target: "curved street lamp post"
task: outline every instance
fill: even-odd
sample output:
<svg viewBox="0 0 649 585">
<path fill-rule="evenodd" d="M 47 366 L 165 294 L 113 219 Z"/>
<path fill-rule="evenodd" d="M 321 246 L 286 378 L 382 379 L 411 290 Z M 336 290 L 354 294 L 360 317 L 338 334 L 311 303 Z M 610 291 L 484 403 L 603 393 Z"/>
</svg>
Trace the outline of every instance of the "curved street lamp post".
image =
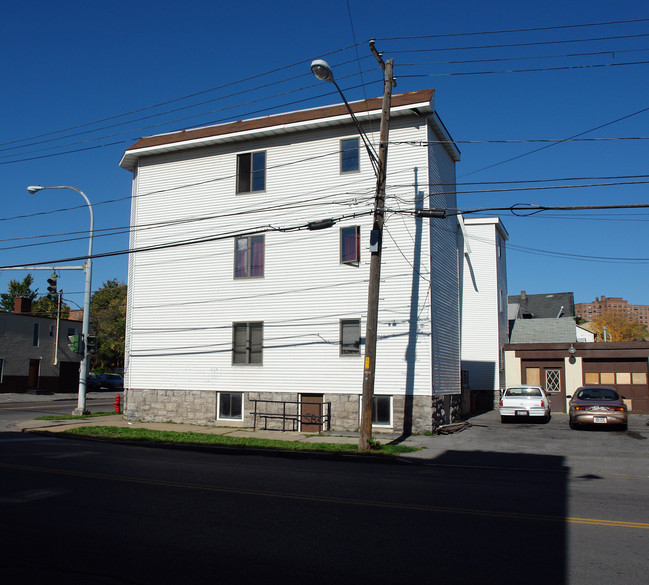
<svg viewBox="0 0 649 585">
<path fill-rule="evenodd" d="M 94 228 L 94 216 L 92 206 L 88 198 L 80 189 L 70 186 L 30 186 L 26 189 L 32 194 L 42 190 L 51 189 L 70 189 L 75 191 L 83 197 L 88 207 L 90 216 L 88 256 L 84 269 L 85 275 L 84 306 L 83 311 L 82 334 L 83 341 L 82 360 L 80 363 L 78 397 L 78 405 L 72 414 L 77 415 L 88 414 L 89 410 L 86 407 L 86 389 L 88 369 L 88 359 L 87 342 L 89 334 L 90 305 L 92 270 L 92 252 Z"/>
</svg>

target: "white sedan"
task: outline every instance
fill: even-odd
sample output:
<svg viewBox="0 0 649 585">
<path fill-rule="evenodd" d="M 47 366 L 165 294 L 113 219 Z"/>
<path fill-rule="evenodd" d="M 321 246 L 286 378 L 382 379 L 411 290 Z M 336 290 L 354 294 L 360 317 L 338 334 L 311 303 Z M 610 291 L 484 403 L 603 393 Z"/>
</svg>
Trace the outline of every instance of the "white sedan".
<svg viewBox="0 0 649 585">
<path fill-rule="evenodd" d="M 550 421 L 551 410 L 550 403 L 544 391 L 540 386 L 528 385 L 518 385 L 506 388 L 501 397 L 499 412 L 503 423 L 513 420 L 528 420 L 532 417 L 539 418 L 545 422 Z"/>
</svg>

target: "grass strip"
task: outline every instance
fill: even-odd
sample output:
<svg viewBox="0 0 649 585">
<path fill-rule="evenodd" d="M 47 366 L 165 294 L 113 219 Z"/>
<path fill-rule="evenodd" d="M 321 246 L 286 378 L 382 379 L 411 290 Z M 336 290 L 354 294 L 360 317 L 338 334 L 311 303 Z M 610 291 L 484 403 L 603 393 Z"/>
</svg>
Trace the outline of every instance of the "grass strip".
<svg viewBox="0 0 649 585">
<path fill-rule="evenodd" d="M 97 417 L 110 416 L 116 414 L 113 412 L 100 412 L 96 413 L 92 413 L 85 415 L 64 415 L 66 414 L 39 416 L 33 420 L 43 420 L 47 421 L 60 420 L 75 420 L 93 418 Z"/>
<path fill-rule="evenodd" d="M 318 443 L 263 439 L 258 438 L 190 432 L 162 431 L 139 428 L 135 428 L 108 426 L 86 426 L 64 430 L 65 435 L 83 436 L 154 443 L 238 447 L 249 447 L 259 449 L 294 451 L 308 451 L 338 453 L 357 453 L 357 445 L 353 444 L 325 443 Z M 368 453 L 372 454 L 394 456 L 419 450 L 418 448 L 404 445 L 389 445 L 380 445 Z"/>
</svg>

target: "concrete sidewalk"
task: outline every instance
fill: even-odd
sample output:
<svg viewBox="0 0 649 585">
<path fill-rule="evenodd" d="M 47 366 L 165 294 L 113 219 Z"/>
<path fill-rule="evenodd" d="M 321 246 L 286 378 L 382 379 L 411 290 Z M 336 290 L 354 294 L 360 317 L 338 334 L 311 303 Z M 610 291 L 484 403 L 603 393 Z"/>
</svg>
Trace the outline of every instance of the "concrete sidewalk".
<svg viewBox="0 0 649 585">
<path fill-rule="evenodd" d="M 494 410 L 471 416 L 467 427 L 460 432 L 432 435 L 412 435 L 399 442 L 404 445 L 418 447 L 418 451 L 402 455 L 397 460 L 430 465 L 455 466 L 522 467 L 554 464 L 560 458 L 563 465 L 587 474 L 597 472 L 595 463 L 600 461 L 602 456 L 611 457 L 609 466 L 612 473 L 619 467 L 621 473 L 624 468 L 625 455 L 646 459 L 649 455 L 649 415 L 630 415 L 628 432 L 609 432 L 603 429 L 580 432 L 569 430 L 567 414 L 554 413 L 549 424 L 501 424 L 498 411 Z M 189 432 L 290 441 L 298 443 L 335 443 L 358 444 L 358 434 L 334 431 L 318 434 L 256 430 L 249 428 L 184 424 L 127 421 L 122 414 L 84 419 L 44 421 L 27 420 L 14 424 L 10 430 L 18 431 L 56 433 L 78 426 L 118 426 L 166 431 Z M 19 394 L 10 396 L 0 394 L 0 403 L 17 402 L 53 402 L 59 398 L 76 399 L 76 394 L 48 396 Z M 383 445 L 399 439 L 397 434 L 374 432 L 374 438 Z M 95 400 L 113 400 L 114 393 L 89 393 L 88 406 Z"/>
<path fill-rule="evenodd" d="M 358 444 L 358 434 L 332 431 L 318 434 L 270 430 L 254 430 L 250 428 L 219 426 L 207 426 L 177 423 L 166 423 L 127 421 L 124 415 L 119 414 L 92 418 L 44 421 L 40 420 L 29 420 L 14 424 L 12 431 L 59 433 L 79 426 L 111 426 L 147 429 L 160 431 L 189 432 L 275 440 L 310 443 L 327 443 Z M 413 435 L 401 441 L 403 445 L 418 447 L 419 451 L 407 454 L 407 458 L 424 459 L 431 459 L 448 449 L 453 440 L 459 433 L 443 436 L 421 435 Z M 0 403 L 23 402 L 52 402 L 60 400 L 73 400 L 77 398 L 76 394 L 39 395 L 35 394 L 0 394 Z M 399 438 L 399 434 L 374 432 L 373 436 L 379 443 L 386 444 Z M 97 392 L 86 395 L 89 405 L 93 400 L 100 399 L 113 398 L 114 393 Z M 470 431 L 466 429 L 461 435 Z"/>
<path fill-rule="evenodd" d="M 354 445 L 358 443 L 357 433 L 329 432 L 317 434 L 288 431 L 281 431 L 222 426 L 210 426 L 176 423 L 164 423 L 133 421 L 127 421 L 125 416 L 120 414 L 81 419 L 53 420 L 29 420 L 14 424 L 12 430 L 26 432 L 36 432 L 59 433 L 76 427 L 87 426 L 110 426 L 163 431 L 202 433 L 213 435 L 226 435 L 232 437 L 247 437 L 304 443 L 343 443 Z M 77 394 L 55 394 L 51 395 L 31 394 L 0 394 L 0 405 L 15 402 L 53 402 L 61 400 L 76 400 Z M 405 439 L 402 444 L 425 450 L 433 437 L 416 435 Z M 100 392 L 89 392 L 86 397 L 89 405 L 95 400 L 113 398 L 114 393 Z M 388 433 L 374 433 L 374 438 L 382 444 L 388 443 L 398 438 L 398 434 Z M 423 457 L 422 450 L 407 456 Z M 432 456 L 428 452 L 427 457 Z"/>
</svg>

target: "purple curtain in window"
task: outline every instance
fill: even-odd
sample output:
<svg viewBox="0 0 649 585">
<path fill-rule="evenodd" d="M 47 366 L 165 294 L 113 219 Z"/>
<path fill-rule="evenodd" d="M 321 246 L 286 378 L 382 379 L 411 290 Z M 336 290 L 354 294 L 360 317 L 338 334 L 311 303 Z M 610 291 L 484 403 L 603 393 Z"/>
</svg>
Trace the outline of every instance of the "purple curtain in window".
<svg viewBox="0 0 649 585">
<path fill-rule="evenodd" d="M 358 229 L 354 226 L 349 228 L 343 228 L 341 236 L 342 236 L 342 242 L 341 261 L 349 263 L 358 262 L 360 257 L 360 235 Z"/>
<path fill-rule="evenodd" d="M 238 238 L 236 241 L 236 248 L 235 255 L 236 259 L 235 270 L 235 277 L 245 277 L 249 276 L 248 271 L 248 238 Z"/>
<path fill-rule="evenodd" d="M 264 275 L 264 237 L 251 237 L 251 257 L 250 276 L 256 276 L 260 277 Z"/>
</svg>

